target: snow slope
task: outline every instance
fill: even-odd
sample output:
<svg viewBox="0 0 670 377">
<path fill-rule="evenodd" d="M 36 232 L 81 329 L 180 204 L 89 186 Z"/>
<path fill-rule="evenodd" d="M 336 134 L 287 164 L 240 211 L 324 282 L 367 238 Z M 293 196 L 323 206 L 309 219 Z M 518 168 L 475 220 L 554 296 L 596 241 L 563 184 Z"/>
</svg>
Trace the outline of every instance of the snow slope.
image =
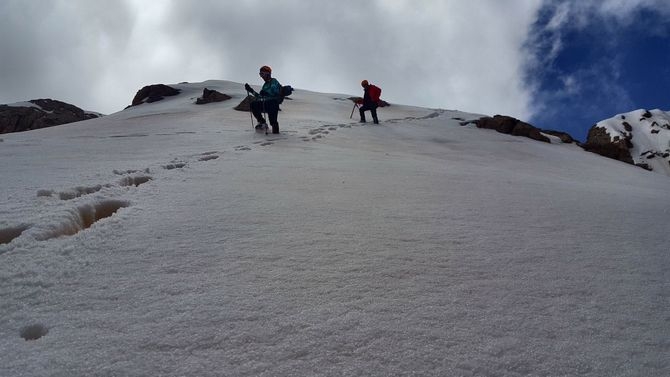
<svg viewBox="0 0 670 377">
<path fill-rule="evenodd" d="M 348 118 L 353 105 L 341 95 L 297 91 L 280 112 L 281 135 L 255 134 L 248 114 L 231 110 L 244 96 L 242 84 L 211 80 L 205 83 L 176 85 L 183 94 L 90 121 L 4 136 L 0 148 L 0 376 L 363 376 L 416 375 L 427 376 L 668 376 L 670 286 L 667 223 L 669 178 L 583 151 L 575 145 L 549 144 L 458 124 L 480 116 L 461 112 L 397 106 L 380 109 L 381 126 L 361 126 Z M 192 105 L 204 87 L 232 95 L 232 101 L 201 106 Z"/>
<path fill-rule="evenodd" d="M 599 122 L 594 126 L 605 128 L 611 139 L 618 138 L 622 139 L 631 138 L 632 147 L 630 150 L 631 156 L 636 164 L 645 164 L 654 171 L 670 176 L 670 113 L 665 112 L 657 109 L 649 111 L 641 109 L 629 113 L 621 114 L 609 119 Z"/>
</svg>

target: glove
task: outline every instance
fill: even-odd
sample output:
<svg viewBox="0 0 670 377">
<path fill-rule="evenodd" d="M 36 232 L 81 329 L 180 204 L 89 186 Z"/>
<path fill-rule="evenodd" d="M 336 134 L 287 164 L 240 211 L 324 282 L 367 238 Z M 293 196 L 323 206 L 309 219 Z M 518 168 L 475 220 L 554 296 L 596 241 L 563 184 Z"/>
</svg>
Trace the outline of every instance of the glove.
<svg viewBox="0 0 670 377">
<path fill-rule="evenodd" d="M 248 92 L 254 93 L 254 91 L 248 83 L 245 83 L 245 90 Z"/>
</svg>

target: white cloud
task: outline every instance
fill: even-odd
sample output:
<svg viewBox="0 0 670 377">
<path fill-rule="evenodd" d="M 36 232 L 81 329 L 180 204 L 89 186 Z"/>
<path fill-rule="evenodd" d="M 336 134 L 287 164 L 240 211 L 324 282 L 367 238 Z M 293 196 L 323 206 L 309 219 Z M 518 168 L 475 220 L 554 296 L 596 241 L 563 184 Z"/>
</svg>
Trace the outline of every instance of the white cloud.
<svg viewBox="0 0 670 377">
<path fill-rule="evenodd" d="M 359 81 L 364 78 L 377 83 L 384 89 L 383 97 L 390 101 L 433 107 L 455 108 L 473 112 L 502 113 L 523 117 L 530 115 L 530 93 L 522 81 L 524 59 L 522 47 L 540 4 L 541 0 L 521 0 L 511 1 L 483 0 L 475 2 L 435 1 L 420 4 L 403 0 L 365 2 L 346 0 L 336 2 L 284 0 L 271 2 L 261 1 L 218 0 L 149 2 L 137 0 L 111 3 L 102 0 L 22 1 L 9 0 L 0 5 L 3 15 L 11 15 L 11 19 L 26 18 L 37 8 L 44 23 L 10 22 L 0 27 L 5 35 L 13 35 L 11 41 L 0 42 L 1 49 L 30 62 L 13 61 L 0 64 L 0 103 L 47 96 L 65 100 L 92 110 L 111 112 L 122 109 L 141 86 L 158 82 L 167 83 L 221 79 L 257 83 L 257 67 L 264 64 L 272 65 L 279 79 L 296 87 L 319 91 L 359 94 Z M 45 38 L 52 38 L 57 44 L 43 43 L 39 52 L 28 47 Z"/>
</svg>

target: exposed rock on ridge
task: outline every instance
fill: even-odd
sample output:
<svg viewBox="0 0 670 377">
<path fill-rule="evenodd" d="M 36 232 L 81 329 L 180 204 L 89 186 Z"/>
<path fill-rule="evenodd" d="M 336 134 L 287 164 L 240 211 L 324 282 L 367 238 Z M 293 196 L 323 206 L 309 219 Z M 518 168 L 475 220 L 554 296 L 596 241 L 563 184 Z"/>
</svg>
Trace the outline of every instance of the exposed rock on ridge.
<svg viewBox="0 0 670 377">
<path fill-rule="evenodd" d="M 49 99 L 38 99 L 29 101 L 33 106 L 26 104 L 26 106 L 14 105 L 0 105 L 0 134 L 5 133 L 20 132 L 55 126 L 70 123 L 91 119 L 99 117 L 99 115 L 85 111 L 73 105 L 60 101 Z"/>
<path fill-rule="evenodd" d="M 210 90 L 206 88 L 204 88 L 202 97 L 197 98 L 196 104 L 206 104 L 216 102 L 220 102 L 228 100 L 232 98 L 232 97 L 214 90 Z"/>
<path fill-rule="evenodd" d="M 582 144 L 585 150 L 641 167 L 648 170 L 670 175 L 670 113 L 659 110 L 652 110 L 640 109 L 598 122 L 589 131 L 586 143 Z"/>
<path fill-rule="evenodd" d="M 180 90 L 171 87 L 167 85 L 161 84 L 155 84 L 153 85 L 146 86 L 139 90 L 134 97 L 130 106 L 136 106 L 145 103 L 150 103 L 159 101 L 163 99 L 167 96 L 174 96 L 180 93 Z"/>
<path fill-rule="evenodd" d="M 547 135 L 557 136 L 564 143 L 571 143 L 575 141 L 570 135 L 564 132 L 539 129 L 530 124 L 509 116 L 496 115 L 493 117 L 483 117 L 473 122 L 478 128 L 491 129 L 495 130 L 499 132 L 516 136 L 521 136 L 540 141 L 550 143 L 551 141 Z"/>
</svg>

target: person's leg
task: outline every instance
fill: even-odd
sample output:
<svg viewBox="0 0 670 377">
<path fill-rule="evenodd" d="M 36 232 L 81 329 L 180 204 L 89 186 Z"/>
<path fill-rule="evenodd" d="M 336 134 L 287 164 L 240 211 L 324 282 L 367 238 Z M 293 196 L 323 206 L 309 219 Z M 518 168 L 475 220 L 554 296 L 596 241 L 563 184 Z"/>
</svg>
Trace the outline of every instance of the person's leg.
<svg viewBox="0 0 670 377">
<path fill-rule="evenodd" d="M 360 121 L 361 123 L 365 123 L 366 122 L 365 111 L 369 109 L 366 105 L 362 105 L 359 110 L 360 114 Z"/>
<path fill-rule="evenodd" d="M 379 124 L 379 120 L 378 119 L 376 110 L 377 108 L 376 106 L 372 106 L 370 109 L 374 124 Z"/>
<path fill-rule="evenodd" d="M 272 133 L 275 134 L 279 133 L 278 114 L 279 110 L 279 106 L 276 101 L 266 101 L 266 111 L 267 111 L 270 124 L 272 127 Z"/>
<path fill-rule="evenodd" d="M 267 123 L 266 122 L 262 115 L 263 109 L 263 102 L 261 101 L 256 100 L 251 102 L 251 109 L 254 116 L 258 122 L 260 124 L 262 124 Z"/>
</svg>

